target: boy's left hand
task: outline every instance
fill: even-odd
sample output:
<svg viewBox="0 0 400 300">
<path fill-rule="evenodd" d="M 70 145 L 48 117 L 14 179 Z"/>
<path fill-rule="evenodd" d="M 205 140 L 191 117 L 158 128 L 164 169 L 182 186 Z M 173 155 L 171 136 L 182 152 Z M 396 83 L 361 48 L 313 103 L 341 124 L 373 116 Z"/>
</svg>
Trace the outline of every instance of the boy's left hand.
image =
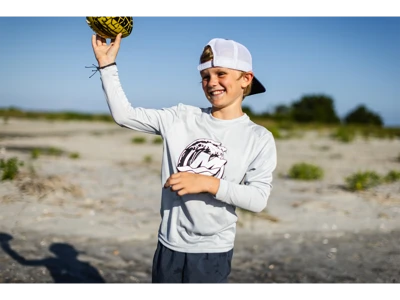
<svg viewBox="0 0 400 300">
<path fill-rule="evenodd" d="M 219 179 L 209 176 L 187 172 L 179 172 L 173 174 L 169 177 L 164 185 L 165 189 L 166 188 L 170 187 L 172 191 L 176 191 L 179 196 L 182 196 L 188 194 L 202 193 L 205 192 L 210 193 L 214 195 L 217 193 L 219 186 Z"/>
</svg>

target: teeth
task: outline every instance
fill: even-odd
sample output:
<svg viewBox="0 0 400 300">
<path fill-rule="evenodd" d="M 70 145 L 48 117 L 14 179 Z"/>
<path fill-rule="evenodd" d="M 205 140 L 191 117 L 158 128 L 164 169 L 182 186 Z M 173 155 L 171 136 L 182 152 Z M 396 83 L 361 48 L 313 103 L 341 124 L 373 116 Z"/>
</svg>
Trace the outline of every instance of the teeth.
<svg viewBox="0 0 400 300">
<path fill-rule="evenodd" d="M 219 95 L 223 93 L 225 91 L 214 91 L 209 93 L 212 95 Z"/>
</svg>

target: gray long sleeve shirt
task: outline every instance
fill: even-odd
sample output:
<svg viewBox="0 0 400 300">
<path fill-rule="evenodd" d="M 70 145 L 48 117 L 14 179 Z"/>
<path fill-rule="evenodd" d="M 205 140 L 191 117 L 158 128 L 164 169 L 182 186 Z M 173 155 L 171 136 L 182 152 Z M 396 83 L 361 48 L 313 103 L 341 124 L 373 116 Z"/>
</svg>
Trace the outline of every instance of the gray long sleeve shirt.
<svg viewBox="0 0 400 300">
<path fill-rule="evenodd" d="M 230 120 L 223 120 L 212 117 L 211 108 L 200 108 L 183 104 L 163 109 L 154 109 L 134 108 L 128 100 L 122 88 L 116 66 L 111 66 L 100 70 L 102 85 L 110 111 L 115 122 L 121 126 L 138 131 L 163 136 L 163 152 L 160 188 L 162 192 L 161 209 L 161 223 L 159 229 L 159 241 L 172 250 L 190 253 L 205 253 L 226 252 L 233 248 L 235 239 L 237 216 L 235 212 L 236 207 L 255 212 L 260 212 L 266 207 L 272 186 L 272 174 L 276 167 L 277 162 L 275 141 L 272 135 L 267 129 L 252 122 L 246 114 L 238 118 Z M 221 180 L 216 196 L 206 193 L 178 196 L 175 192 L 162 187 L 169 176 L 177 172 L 191 172 L 215 177 Z"/>
</svg>

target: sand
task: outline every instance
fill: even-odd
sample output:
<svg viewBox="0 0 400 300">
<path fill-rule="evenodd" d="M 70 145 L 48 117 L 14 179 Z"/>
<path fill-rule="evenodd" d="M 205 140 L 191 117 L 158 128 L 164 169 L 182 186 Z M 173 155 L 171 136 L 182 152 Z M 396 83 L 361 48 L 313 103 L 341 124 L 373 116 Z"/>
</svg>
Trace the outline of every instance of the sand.
<svg viewBox="0 0 400 300">
<path fill-rule="evenodd" d="M 0 181 L 0 232 L 14 237 L 8 244 L 21 255 L 36 260 L 55 256 L 47 249 L 53 242 L 63 243 L 86 251 L 73 259 L 75 267 L 79 261 L 90 263 L 106 282 L 150 282 L 151 260 L 155 247 L 157 230 L 160 220 L 159 214 L 161 185 L 160 172 L 162 145 L 152 143 L 155 136 L 138 133 L 110 123 L 68 121 L 49 121 L 10 119 L 7 124 L 0 124 L 0 158 L 8 159 L 15 156 L 25 163 L 20 174 L 14 181 Z M 358 139 L 350 143 L 341 143 L 331 138 L 328 131 L 305 131 L 289 139 L 277 140 L 278 165 L 274 175 L 273 189 L 266 210 L 258 215 L 239 212 L 238 232 L 230 282 L 398 282 L 400 259 L 398 240 L 400 228 L 400 182 L 385 184 L 363 192 L 346 191 L 344 178 L 358 171 L 372 170 L 384 175 L 390 170 L 400 171 L 400 162 L 396 159 L 400 153 L 400 139 Z M 63 282 L 50 274 L 53 269 L 42 266 L 27 266 L 0 249 L 0 282 Z M 308 162 L 321 166 L 325 173 L 323 180 L 307 182 L 287 178 L 288 169 L 296 162 Z M 65 154 L 56 156 L 40 154 L 36 159 L 31 158 L 32 148 L 61 148 Z M 133 144 L 131 139 L 140 135 L 146 139 L 145 144 Z M 69 158 L 70 153 L 79 153 L 79 159 Z M 88 280 L 89 276 L 79 280 Z"/>
</svg>

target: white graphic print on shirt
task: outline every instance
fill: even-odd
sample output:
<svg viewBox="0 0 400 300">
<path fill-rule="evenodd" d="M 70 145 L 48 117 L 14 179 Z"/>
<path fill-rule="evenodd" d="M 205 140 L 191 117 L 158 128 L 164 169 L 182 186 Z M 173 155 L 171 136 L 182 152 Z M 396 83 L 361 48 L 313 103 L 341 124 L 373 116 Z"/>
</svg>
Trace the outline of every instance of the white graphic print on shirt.
<svg viewBox="0 0 400 300">
<path fill-rule="evenodd" d="M 181 154 L 178 160 L 177 169 L 182 172 L 189 172 L 211 176 L 221 179 L 224 173 L 226 161 L 224 157 L 224 153 L 228 150 L 220 144 L 221 143 L 208 139 L 198 139 L 193 142 L 187 146 Z"/>
</svg>

